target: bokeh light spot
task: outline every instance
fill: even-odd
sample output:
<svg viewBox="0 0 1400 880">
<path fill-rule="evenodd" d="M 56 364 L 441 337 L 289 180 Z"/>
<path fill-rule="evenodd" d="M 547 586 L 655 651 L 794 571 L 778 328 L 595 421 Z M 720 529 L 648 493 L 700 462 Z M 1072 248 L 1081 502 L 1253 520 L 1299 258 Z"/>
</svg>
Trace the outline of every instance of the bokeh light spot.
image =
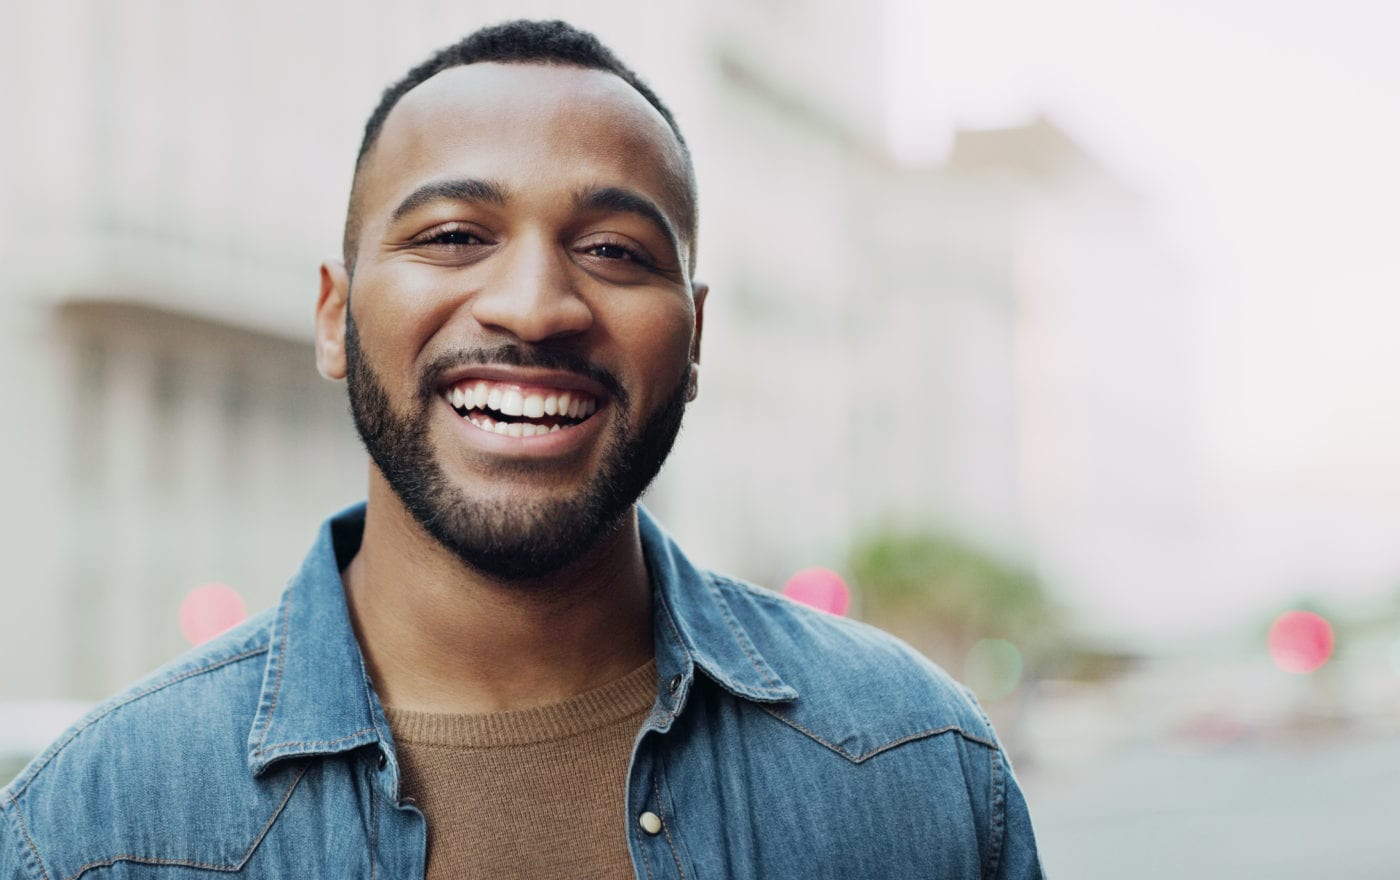
<svg viewBox="0 0 1400 880">
<path fill-rule="evenodd" d="M 245 604 L 240 594 L 230 586 L 220 583 L 209 583 L 191 590 L 181 603 L 178 614 L 180 631 L 193 646 L 206 642 L 243 621 L 247 616 Z"/>
<path fill-rule="evenodd" d="M 1312 612 L 1293 610 L 1282 613 L 1271 626 L 1268 635 L 1268 648 L 1273 661 L 1279 668 L 1292 673 L 1303 674 L 1312 672 L 1326 663 L 1332 654 L 1334 646 L 1333 629 L 1326 619 Z"/>
<path fill-rule="evenodd" d="M 843 578 L 836 572 L 822 567 L 812 567 L 798 571 L 789 578 L 782 592 L 787 597 L 795 601 L 838 616 L 843 616 L 847 613 L 850 603 L 850 592 Z"/>
<path fill-rule="evenodd" d="M 1004 698 L 1014 692 L 1020 683 L 1023 673 L 1023 658 L 1018 648 L 1009 641 L 1001 639 L 983 639 L 976 642 L 969 651 L 964 662 L 964 676 L 967 684 L 981 700 L 996 700 Z"/>
</svg>

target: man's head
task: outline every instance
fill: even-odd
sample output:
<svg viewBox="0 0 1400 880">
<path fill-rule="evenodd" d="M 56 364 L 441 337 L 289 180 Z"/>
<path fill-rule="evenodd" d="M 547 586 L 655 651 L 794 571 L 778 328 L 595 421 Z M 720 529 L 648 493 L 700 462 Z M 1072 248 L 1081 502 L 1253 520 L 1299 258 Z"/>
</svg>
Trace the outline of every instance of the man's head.
<svg viewBox="0 0 1400 880">
<path fill-rule="evenodd" d="M 356 194 L 361 171 L 391 111 L 406 94 L 430 78 L 450 68 L 480 63 L 498 63 L 566 65 L 612 73 L 637 91 L 665 120 L 676 140 L 685 163 L 684 180 L 675 181 L 680 190 L 672 194 L 682 207 L 680 232 L 686 240 L 690 269 L 694 268 L 698 203 L 695 179 L 688 146 L 670 110 L 644 82 L 593 35 L 561 21 L 528 21 L 520 20 L 481 29 L 444 48 L 410 70 L 402 79 L 387 88 L 367 121 L 357 157 L 343 240 L 343 260 L 352 273 L 358 248 L 359 222 Z"/>
<path fill-rule="evenodd" d="M 324 263 L 317 313 L 318 365 L 326 376 L 347 378 L 355 423 L 375 464 L 370 503 L 398 503 L 436 540 L 474 568 L 508 579 L 535 579 L 575 562 L 620 525 L 668 453 L 695 387 L 704 287 L 691 281 L 695 201 L 689 156 L 670 115 L 644 86 L 592 37 L 560 23 L 521 22 L 481 31 L 430 59 L 389 90 L 366 128 L 347 222 L 346 263 Z"/>
</svg>

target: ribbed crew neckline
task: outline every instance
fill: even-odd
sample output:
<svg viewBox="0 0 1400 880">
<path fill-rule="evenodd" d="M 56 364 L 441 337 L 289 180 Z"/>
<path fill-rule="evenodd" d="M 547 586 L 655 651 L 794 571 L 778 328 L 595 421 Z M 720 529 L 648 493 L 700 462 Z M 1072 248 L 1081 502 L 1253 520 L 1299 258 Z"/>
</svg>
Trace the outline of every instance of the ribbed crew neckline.
<svg viewBox="0 0 1400 880">
<path fill-rule="evenodd" d="M 658 678 L 654 659 L 619 679 L 555 704 L 508 712 L 473 714 L 443 714 L 385 707 L 385 712 L 395 738 L 415 745 L 457 748 L 491 748 L 553 742 L 580 735 L 646 712 L 654 703 Z"/>
</svg>

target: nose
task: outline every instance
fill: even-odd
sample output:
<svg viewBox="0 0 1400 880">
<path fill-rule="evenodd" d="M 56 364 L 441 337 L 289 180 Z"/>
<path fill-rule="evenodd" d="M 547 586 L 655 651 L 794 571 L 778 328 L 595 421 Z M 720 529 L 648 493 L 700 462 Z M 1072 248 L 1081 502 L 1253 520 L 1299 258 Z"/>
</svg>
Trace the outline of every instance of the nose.
<svg viewBox="0 0 1400 880">
<path fill-rule="evenodd" d="M 593 325 L 592 310 L 581 296 L 570 275 L 568 257 L 560 249 L 541 239 L 523 238 L 515 241 L 494 261 L 497 269 L 472 299 L 471 312 L 481 326 L 511 334 L 523 342 L 535 343 L 584 332 Z"/>
</svg>

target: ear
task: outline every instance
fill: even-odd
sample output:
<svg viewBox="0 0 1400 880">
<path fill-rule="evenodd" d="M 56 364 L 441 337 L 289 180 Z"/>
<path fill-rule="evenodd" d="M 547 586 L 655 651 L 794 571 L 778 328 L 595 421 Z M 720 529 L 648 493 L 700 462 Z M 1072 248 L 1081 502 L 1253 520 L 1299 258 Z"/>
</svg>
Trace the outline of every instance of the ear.
<svg viewBox="0 0 1400 880">
<path fill-rule="evenodd" d="M 700 350 L 704 319 L 704 306 L 709 290 L 708 283 L 697 281 L 692 284 L 695 306 L 695 331 L 693 337 L 690 355 L 691 362 L 697 365 L 700 361 Z"/>
<path fill-rule="evenodd" d="M 698 395 L 698 384 L 701 340 L 704 320 L 704 307 L 708 292 L 708 284 L 696 281 L 693 285 L 693 293 L 695 304 L 695 329 L 693 334 L 691 347 L 687 391 L 688 400 L 693 401 Z"/>
<path fill-rule="evenodd" d="M 316 362 L 318 371 L 326 378 L 334 380 L 344 379 L 348 371 L 345 350 L 346 323 L 348 312 L 349 276 L 343 261 L 331 259 L 322 263 L 320 267 L 320 291 L 316 306 Z"/>
</svg>

